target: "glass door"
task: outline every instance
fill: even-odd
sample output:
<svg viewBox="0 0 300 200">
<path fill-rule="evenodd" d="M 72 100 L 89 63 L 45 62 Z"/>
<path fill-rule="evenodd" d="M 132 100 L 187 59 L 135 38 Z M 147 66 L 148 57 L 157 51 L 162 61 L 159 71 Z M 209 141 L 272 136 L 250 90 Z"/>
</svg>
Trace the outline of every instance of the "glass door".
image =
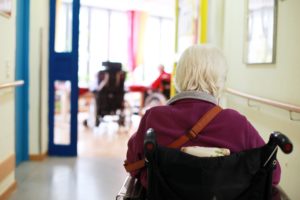
<svg viewBox="0 0 300 200">
<path fill-rule="evenodd" d="M 50 0 L 50 53 L 49 76 L 49 155 L 70 156 L 77 156 L 77 123 L 78 101 L 78 44 L 79 10 L 80 0 Z"/>
</svg>

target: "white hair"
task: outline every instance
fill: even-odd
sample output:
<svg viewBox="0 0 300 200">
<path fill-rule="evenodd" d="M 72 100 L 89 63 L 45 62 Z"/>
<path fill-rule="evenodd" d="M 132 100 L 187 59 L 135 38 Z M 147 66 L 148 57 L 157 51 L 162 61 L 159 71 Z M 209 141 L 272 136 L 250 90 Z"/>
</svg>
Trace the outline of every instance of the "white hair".
<svg viewBox="0 0 300 200">
<path fill-rule="evenodd" d="M 217 48 L 211 45 L 193 45 L 185 50 L 181 56 L 177 65 L 175 77 L 175 84 L 176 88 L 179 92 L 184 91 L 201 91 L 209 93 L 215 97 L 219 97 L 221 92 L 224 87 L 228 67 L 224 56 L 222 52 Z"/>
</svg>

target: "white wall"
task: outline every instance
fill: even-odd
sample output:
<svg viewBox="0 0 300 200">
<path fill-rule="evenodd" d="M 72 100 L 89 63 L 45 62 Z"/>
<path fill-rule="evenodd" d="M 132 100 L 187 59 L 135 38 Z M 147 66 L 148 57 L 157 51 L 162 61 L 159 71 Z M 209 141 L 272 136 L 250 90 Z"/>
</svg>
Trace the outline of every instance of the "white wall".
<svg viewBox="0 0 300 200">
<path fill-rule="evenodd" d="M 224 22 L 224 1 L 216 0 L 209 0 L 208 11 L 208 18 L 207 37 L 207 43 L 209 43 L 217 46 L 220 48 L 224 47 L 223 46 L 223 42 Z"/>
<path fill-rule="evenodd" d="M 29 127 L 30 143 L 29 154 L 32 155 L 42 154 L 48 151 L 48 146 L 48 66 L 49 60 L 48 56 L 49 42 L 49 1 L 31 0 L 30 4 L 30 59 L 29 63 L 30 67 L 30 88 L 29 92 L 30 94 L 30 107 L 29 114 L 30 118 L 29 123 L 30 123 Z M 40 146 L 40 140 L 41 142 L 41 149 Z M 39 101 L 41 97 L 41 102 Z"/>
<path fill-rule="evenodd" d="M 4 17 L 0 14 L 0 45 L 0 84 L 11 82 L 15 80 L 15 54 L 16 20 L 16 5 L 14 0 L 13 5 L 12 16 L 8 18 Z M 15 116 L 15 94 L 12 88 L 0 90 L 0 149 L 0 164 L 11 155 L 15 154 L 15 126 L 14 122 Z M 14 181 L 14 172 L 5 178 L 0 184 L 0 196 Z"/>
<path fill-rule="evenodd" d="M 224 51 L 227 57 L 230 68 L 228 79 L 228 87 L 247 93 L 300 106 L 300 58 L 299 54 L 300 50 L 300 24 L 298 20 L 300 19 L 300 1 L 296 0 L 278 1 L 277 43 L 276 60 L 276 64 L 254 65 L 247 65 L 243 63 L 243 43 L 244 41 L 246 1 L 226 0 L 224 10 L 224 30 L 223 43 Z M 299 199 L 300 193 L 298 187 L 300 184 L 300 180 L 298 176 L 300 167 L 300 162 L 297 157 L 300 153 L 298 146 L 300 145 L 300 121 L 292 121 L 289 116 L 289 112 L 254 102 L 250 103 L 260 107 L 258 108 L 247 106 L 247 101 L 231 95 L 227 95 L 227 103 L 228 107 L 236 108 L 242 113 L 246 115 L 249 119 L 261 133 L 266 141 L 269 133 L 274 130 L 282 131 L 294 142 L 294 152 L 290 155 L 283 155 L 280 151 L 279 158 L 282 168 L 282 179 L 280 184 L 292 199 Z M 294 117 L 300 119 L 300 114 L 293 113 Z"/>
</svg>

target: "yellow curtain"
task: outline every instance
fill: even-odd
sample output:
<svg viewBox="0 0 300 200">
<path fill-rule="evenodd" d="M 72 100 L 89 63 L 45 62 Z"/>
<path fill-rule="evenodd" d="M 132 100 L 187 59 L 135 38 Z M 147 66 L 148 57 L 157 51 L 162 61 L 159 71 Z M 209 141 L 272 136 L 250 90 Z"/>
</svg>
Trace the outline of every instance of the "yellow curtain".
<svg viewBox="0 0 300 200">
<path fill-rule="evenodd" d="M 175 53 L 178 57 L 181 50 L 178 43 L 179 41 L 179 32 L 181 32 L 179 24 L 180 9 L 183 9 L 179 7 L 182 5 L 193 4 L 193 6 L 198 5 L 198 10 L 196 18 L 196 27 L 197 28 L 195 32 L 192 30 L 186 30 L 187 32 L 191 32 L 198 35 L 194 35 L 195 40 L 194 40 L 188 45 L 192 45 L 192 43 L 206 43 L 207 41 L 207 29 L 208 23 L 207 25 L 208 15 L 208 0 L 175 0 L 176 25 L 175 36 Z M 175 95 L 176 93 L 175 87 L 174 84 L 174 77 L 176 69 L 176 65 L 177 63 L 175 61 L 172 74 L 171 87 L 171 97 Z M 191 21 L 189 22 L 186 23 L 192 24 L 195 22 Z M 189 19 L 191 20 L 195 20 L 195 19 L 191 18 Z M 194 11 L 189 11 L 192 12 Z"/>
</svg>

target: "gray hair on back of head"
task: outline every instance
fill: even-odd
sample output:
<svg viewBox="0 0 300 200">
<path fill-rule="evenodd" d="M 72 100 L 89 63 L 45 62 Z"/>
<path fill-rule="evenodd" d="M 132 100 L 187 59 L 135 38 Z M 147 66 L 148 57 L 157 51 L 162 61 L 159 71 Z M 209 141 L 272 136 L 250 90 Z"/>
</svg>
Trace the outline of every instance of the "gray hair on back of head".
<svg viewBox="0 0 300 200">
<path fill-rule="evenodd" d="M 176 69 L 175 80 L 175 84 L 176 88 L 179 92 L 184 91 L 199 91 L 206 92 L 216 97 L 219 97 L 224 87 L 228 68 L 226 60 L 221 50 L 214 46 L 205 44 L 206 45 L 195 45 L 191 46 L 184 51 L 179 60 Z"/>
</svg>

